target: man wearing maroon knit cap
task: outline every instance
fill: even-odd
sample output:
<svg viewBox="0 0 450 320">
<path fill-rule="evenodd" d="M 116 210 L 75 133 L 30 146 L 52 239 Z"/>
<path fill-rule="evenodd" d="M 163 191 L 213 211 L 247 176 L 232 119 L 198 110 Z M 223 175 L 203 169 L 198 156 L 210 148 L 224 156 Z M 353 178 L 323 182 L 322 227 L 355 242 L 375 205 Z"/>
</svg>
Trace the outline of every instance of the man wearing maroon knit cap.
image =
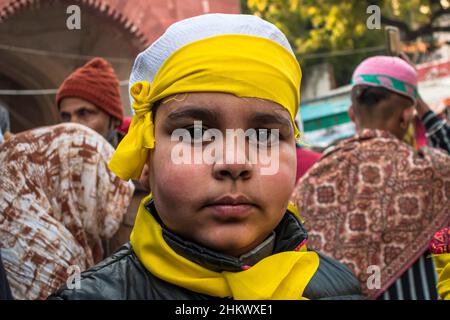
<svg viewBox="0 0 450 320">
<path fill-rule="evenodd" d="M 117 132 L 115 130 L 122 122 L 124 114 L 123 106 L 121 101 L 119 89 L 119 82 L 113 69 L 107 61 L 101 58 L 94 58 L 83 66 L 74 71 L 63 83 L 59 89 L 56 98 L 56 103 L 60 113 L 61 118 L 63 122 L 76 122 L 87 126 L 96 131 L 111 143 L 115 148 L 118 142 Z"/>
</svg>

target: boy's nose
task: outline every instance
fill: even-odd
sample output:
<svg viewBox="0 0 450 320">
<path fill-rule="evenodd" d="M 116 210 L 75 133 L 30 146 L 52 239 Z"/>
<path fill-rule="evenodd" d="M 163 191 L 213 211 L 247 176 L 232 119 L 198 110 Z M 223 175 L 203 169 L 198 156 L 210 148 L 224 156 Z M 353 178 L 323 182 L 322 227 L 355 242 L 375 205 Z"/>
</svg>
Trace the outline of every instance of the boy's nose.
<svg viewBox="0 0 450 320">
<path fill-rule="evenodd" d="M 222 180 L 229 178 L 233 180 L 237 180 L 239 179 L 246 180 L 251 178 L 253 170 L 251 164 L 247 163 L 241 164 L 237 163 L 227 164 L 228 163 L 219 164 L 215 163 L 213 167 L 213 174 L 215 179 Z"/>
</svg>

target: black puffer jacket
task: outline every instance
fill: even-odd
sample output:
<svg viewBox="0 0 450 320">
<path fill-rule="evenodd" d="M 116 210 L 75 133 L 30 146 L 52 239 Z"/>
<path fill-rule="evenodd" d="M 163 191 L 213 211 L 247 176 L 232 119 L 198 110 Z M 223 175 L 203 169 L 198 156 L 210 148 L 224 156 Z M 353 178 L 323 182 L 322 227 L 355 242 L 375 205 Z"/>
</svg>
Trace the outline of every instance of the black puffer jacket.
<svg viewBox="0 0 450 320">
<path fill-rule="evenodd" d="M 80 289 L 70 289 L 62 287 L 48 299 L 135 299 L 168 300 L 172 299 L 193 300 L 217 299 L 217 298 L 194 292 L 164 281 L 151 274 L 141 263 L 128 242 L 111 256 L 81 275 Z M 307 286 L 303 295 L 310 299 L 363 299 L 358 281 L 352 272 L 344 265 L 332 259 L 319 254 L 320 262 L 318 269 Z M 185 240 L 163 228 L 163 235 L 166 242 L 179 254 L 205 267 L 215 271 L 223 270 L 236 272 L 242 270 L 241 261 L 237 258 L 219 253 Z M 292 213 L 287 213 L 275 230 L 276 234 L 274 249 L 274 253 L 293 250 L 307 237 L 307 233 L 297 218 Z M 145 207 L 158 219 L 154 205 L 150 203 Z"/>
</svg>

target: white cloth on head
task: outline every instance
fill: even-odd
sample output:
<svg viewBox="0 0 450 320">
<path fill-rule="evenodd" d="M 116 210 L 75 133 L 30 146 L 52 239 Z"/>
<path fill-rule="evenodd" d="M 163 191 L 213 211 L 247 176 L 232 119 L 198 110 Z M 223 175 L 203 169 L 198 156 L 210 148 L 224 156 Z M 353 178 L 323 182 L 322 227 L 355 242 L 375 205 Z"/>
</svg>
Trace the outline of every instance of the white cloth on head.
<svg viewBox="0 0 450 320">
<path fill-rule="evenodd" d="M 240 14 L 205 14 L 180 21 L 175 23 L 168 28 L 164 34 L 146 49 L 137 56 L 129 80 L 129 89 L 135 82 L 144 80 L 152 82 L 162 64 L 178 49 L 193 42 L 216 36 L 228 34 L 239 34 L 256 36 L 265 38 L 273 41 L 283 46 L 294 55 L 293 51 L 288 41 L 283 33 L 274 25 L 256 16 Z M 129 95 L 131 106 L 134 99 Z"/>
</svg>

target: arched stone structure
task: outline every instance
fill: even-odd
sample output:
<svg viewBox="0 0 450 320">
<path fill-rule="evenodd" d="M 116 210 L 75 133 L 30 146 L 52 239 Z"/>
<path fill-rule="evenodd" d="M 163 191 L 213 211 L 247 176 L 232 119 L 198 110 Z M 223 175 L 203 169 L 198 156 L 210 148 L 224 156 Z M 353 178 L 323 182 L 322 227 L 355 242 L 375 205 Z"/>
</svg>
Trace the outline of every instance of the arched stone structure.
<svg viewBox="0 0 450 320">
<path fill-rule="evenodd" d="M 235 13 L 239 12 L 239 0 L 134 0 L 130 1 L 114 0 L 0 0 L 0 89 L 12 89 L 16 90 L 33 89 L 39 90 L 57 88 L 65 78 L 76 68 L 84 64 L 89 59 L 75 56 L 100 56 L 109 58 L 120 80 L 128 79 L 132 64 L 137 53 L 162 34 L 167 26 L 177 20 L 207 12 L 224 12 Z M 0 97 L 10 108 L 12 131 L 16 132 L 38 126 L 57 123 L 58 115 L 54 102 L 54 94 L 24 96 L 4 95 Z M 67 6 L 77 4 L 81 10 L 81 30 L 69 30 L 66 25 L 66 21 L 69 16 L 66 12 Z M 129 111 L 127 85 L 121 87 L 122 101 Z M 31 52 L 20 48 L 33 49 Z"/>
</svg>

